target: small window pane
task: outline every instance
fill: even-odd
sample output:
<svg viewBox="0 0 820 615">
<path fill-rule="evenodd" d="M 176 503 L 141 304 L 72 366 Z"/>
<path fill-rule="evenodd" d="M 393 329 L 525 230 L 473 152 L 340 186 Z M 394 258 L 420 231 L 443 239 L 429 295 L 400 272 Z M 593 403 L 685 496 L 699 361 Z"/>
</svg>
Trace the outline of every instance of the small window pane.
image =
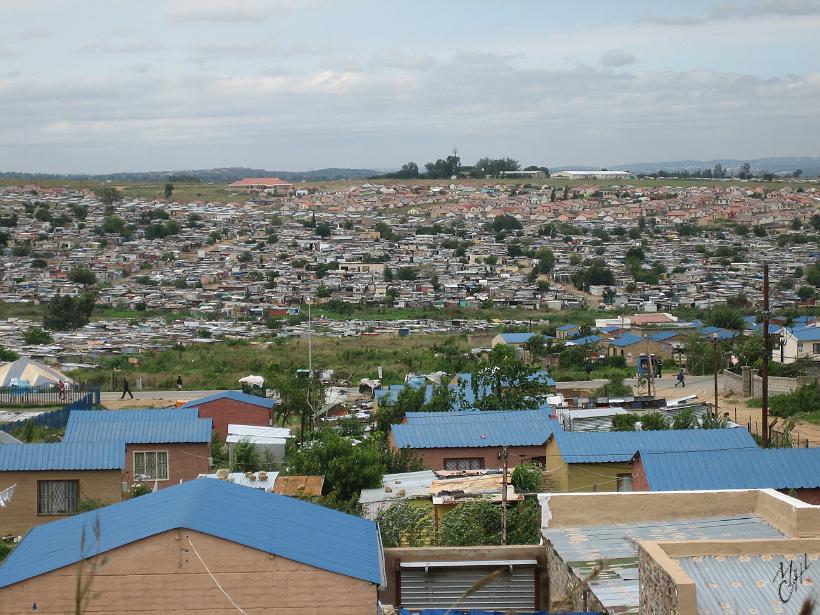
<svg viewBox="0 0 820 615">
<path fill-rule="evenodd" d="M 38 481 L 38 514 L 45 515 L 59 515 L 72 514 L 78 512 L 79 494 L 79 481 Z"/>
</svg>

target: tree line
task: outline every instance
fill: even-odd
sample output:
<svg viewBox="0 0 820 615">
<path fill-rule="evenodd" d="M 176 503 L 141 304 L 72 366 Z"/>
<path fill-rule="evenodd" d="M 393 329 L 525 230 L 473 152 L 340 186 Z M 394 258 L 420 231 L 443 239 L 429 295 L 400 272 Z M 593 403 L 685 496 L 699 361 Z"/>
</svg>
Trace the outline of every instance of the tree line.
<svg viewBox="0 0 820 615">
<path fill-rule="evenodd" d="M 522 170 L 520 163 L 515 159 L 508 157 L 494 158 L 482 157 L 473 166 L 463 166 L 456 150 L 449 155 L 426 163 L 422 172 L 417 163 L 412 161 L 403 164 L 400 170 L 394 173 L 386 174 L 380 177 L 403 179 L 414 179 L 424 177 L 430 179 L 443 179 L 465 175 L 471 178 L 499 178 L 511 173 Z M 548 167 L 528 166 L 523 171 L 542 171 L 549 178 L 549 171 Z"/>
</svg>

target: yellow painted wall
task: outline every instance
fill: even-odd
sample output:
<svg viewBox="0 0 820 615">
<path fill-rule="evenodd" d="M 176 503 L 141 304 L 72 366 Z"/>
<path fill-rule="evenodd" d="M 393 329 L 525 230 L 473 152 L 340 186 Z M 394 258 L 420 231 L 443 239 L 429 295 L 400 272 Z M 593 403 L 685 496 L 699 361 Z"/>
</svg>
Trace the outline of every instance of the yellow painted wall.
<svg viewBox="0 0 820 615">
<path fill-rule="evenodd" d="M 568 464 L 564 460 L 554 438 L 550 438 L 546 447 L 547 465 L 548 475 L 551 482 L 552 490 L 558 492 L 585 492 L 589 491 L 608 492 L 617 492 L 617 474 L 631 474 L 631 462 L 613 463 Z"/>
</svg>

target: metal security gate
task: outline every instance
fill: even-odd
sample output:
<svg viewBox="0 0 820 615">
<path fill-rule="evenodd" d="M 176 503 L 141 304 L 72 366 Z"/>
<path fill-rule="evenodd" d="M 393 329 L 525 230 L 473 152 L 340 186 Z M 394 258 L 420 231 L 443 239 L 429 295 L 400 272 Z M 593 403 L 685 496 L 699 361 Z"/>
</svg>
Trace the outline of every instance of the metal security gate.
<svg viewBox="0 0 820 615">
<path fill-rule="evenodd" d="M 411 609 L 434 608 L 447 608 L 454 605 L 470 588 L 487 575 L 499 571 L 492 579 L 458 604 L 458 609 L 487 609 L 529 611 L 536 609 L 538 576 L 537 562 L 533 560 L 501 560 L 497 561 L 454 561 L 400 562 L 400 594 L 402 607 Z"/>
</svg>

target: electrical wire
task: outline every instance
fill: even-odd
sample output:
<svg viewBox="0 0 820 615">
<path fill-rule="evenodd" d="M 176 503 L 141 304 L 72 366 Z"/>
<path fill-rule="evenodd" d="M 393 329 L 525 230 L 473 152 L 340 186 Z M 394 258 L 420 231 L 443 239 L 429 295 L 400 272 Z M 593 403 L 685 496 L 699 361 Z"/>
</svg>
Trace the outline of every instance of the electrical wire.
<svg viewBox="0 0 820 615">
<path fill-rule="evenodd" d="M 240 607 L 239 607 L 218 581 L 205 563 L 193 544 L 188 535 L 187 540 L 193 551 L 219 590 L 221 591 L 231 604 L 236 609 L 243 615 L 249 615 Z"/>
</svg>

